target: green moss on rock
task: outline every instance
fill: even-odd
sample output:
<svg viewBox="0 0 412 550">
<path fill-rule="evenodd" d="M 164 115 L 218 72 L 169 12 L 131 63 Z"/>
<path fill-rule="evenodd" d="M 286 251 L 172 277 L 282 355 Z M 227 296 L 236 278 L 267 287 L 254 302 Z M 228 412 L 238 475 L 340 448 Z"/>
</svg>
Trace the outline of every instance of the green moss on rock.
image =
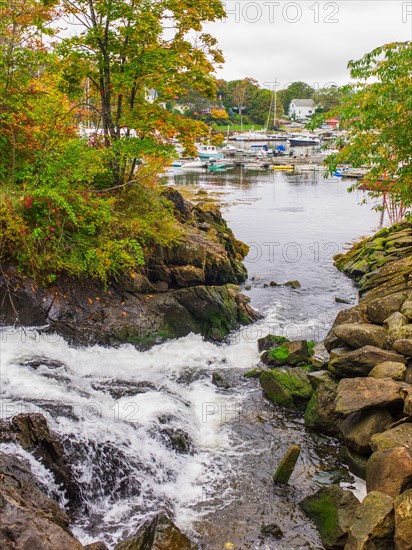
<svg viewBox="0 0 412 550">
<path fill-rule="evenodd" d="M 260 383 L 266 396 L 275 403 L 287 407 L 304 407 L 307 402 L 310 398 L 313 392 L 307 373 L 306 369 L 301 367 L 292 368 L 290 367 L 286 367 L 263 371 L 259 378 Z"/>
</svg>

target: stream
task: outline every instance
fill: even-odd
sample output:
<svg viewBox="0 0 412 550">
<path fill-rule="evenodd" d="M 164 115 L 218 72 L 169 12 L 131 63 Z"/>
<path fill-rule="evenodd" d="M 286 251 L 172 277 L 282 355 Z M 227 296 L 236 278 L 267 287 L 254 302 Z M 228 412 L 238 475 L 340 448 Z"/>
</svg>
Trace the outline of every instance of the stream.
<svg viewBox="0 0 412 550">
<path fill-rule="evenodd" d="M 199 335 L 190 335 L 141 353 L 128 344 L 117 349 L 100 347 L 74 348 L 55 335 L 38 335 L 34 329 L 18 330 L 4 329 L 0 339 L 2 415 L 5 419 L 20 412 L 40 412 L 46 416 L 52 429 L 60 434 L 82 491 L 82 505 L 71 529 L 84 545 L 100 539 L 112 549 L 116 542 L 132 534 L 144 518 L 163 508 L 204 550 L 285 549 L 322 547 L 316 532 L 296 503 L 325 483 L 336 480 L 357 489 L 357 482 L 337 461 L 337 446 L 331 439 L 305 432 L 302 413 L 289 412 L 264 400 L 257 380 L 243 378 L 242 374 L 258 363 L 256 340 L 270 332 L 292 338 L 323 339 L 339 310 L 357 302 L 354 284 L 334 268 L 332 257 L 354 240 L 377 229 L 380 216 L 367 205 L 359 205 L 365 195 L 345 191 L 351 182 L 337 178 L 324 181 L 321 174 L 251 173 L 238 169 L 221 173 L 175 171 L 165 182 L 195 194 L 205 191 L 219 199 L 224 216 L 237 237 L 251 246 L 245 262 L 250 276 L 242 289 L 265 318 L 232 334 L 225 344 L 206 343 Z M 274 487 L 270 477 L 290 444 L 302 444 L 302 452 L 288 487 Z M 65 499 L 43 466 L 31 457 L 31 465 L 39 479 L 64 505 Z M 275 523 L 284 534 L 278 541 L 263 533 L 261 528 Z M 0 450 L 28 455 L 16 446 L 2 444 Z M 294 289 L 280 284 L 297 279 L 302 288 Z"/>
</svg>

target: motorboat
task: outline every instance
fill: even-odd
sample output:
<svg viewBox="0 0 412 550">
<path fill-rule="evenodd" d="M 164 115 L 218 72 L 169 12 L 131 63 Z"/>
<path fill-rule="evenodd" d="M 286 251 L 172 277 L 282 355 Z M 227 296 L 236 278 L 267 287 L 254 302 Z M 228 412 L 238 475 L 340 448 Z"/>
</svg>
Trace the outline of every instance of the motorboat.
<svg viewBox="0 0 412 550">
<path fill-rule="evenodd" d="M 213 145 L 209 145 L 201 144 L 197 146 L 198 154 L 201 160 L 202 159 L 207 159 L 205 160 L 223 158 L 224 156 L 222 152 L 215 146 Z"/>
<path fill-rule="evenodd" d="M 181 167 L 183 169 L 204 168 L 208 165 L 207 164 L 206 160 L 202 160 L 198 157 L 193 160 L 194 161 L 189 161 L 182 164 Z"/>
<path fill-rule="evenodd" d="M 292 134 L 287 137 L 287 141 L 288 140 L 291 146 L 319 146 L 321 139 L 313 135 L 307 134 L 302 134 Z"/>
</svg>

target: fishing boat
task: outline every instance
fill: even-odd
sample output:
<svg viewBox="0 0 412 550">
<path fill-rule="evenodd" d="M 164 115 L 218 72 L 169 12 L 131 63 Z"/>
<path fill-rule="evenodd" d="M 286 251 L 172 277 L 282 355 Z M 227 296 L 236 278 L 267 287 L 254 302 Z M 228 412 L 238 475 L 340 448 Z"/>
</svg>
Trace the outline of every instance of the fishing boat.
<svg viewBox="0 0 412 550">
<path fill-rule="evenodd" d="M 197 146 L 198 154 L 201 160 L 202 159 L 207 159 L 205 160 L 222 158 L 224 157 L 223 153 L 219 150 L 218 150 L 216 146 L 212 145 L 207 145 L 201 144 Z"/>
</svg>

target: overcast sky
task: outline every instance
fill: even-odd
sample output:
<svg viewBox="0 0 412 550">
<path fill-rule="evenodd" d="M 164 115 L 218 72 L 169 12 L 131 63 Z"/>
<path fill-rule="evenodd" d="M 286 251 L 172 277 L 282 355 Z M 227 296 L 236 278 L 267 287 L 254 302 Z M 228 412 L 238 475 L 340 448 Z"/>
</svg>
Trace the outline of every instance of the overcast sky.
<svg viewBox="0 0 412 550">
<path fill-rule="evenodd" d="M 399 1 L 355 0 L 339 0 L 328 2 L 309 0 L 290 1 L 264 0 L 226 0 L 227 20 L 207 25 L 207 31 L 217 38 L 225 56 L 225 66 L 217 71 L 217 77 L 232 80 L 248 76 L 254 78 L 263 86 L 265 82 L 279 81 L 277 89 L 281 89 L 294 81 L 301 80 L 317 88 L 335 83 L 339 85 L 349 81 L 347 62 L 351 59 L 358 59 L 376 47 L 392 41 L 412 40 L 412 0 Z"/>
</svg>

